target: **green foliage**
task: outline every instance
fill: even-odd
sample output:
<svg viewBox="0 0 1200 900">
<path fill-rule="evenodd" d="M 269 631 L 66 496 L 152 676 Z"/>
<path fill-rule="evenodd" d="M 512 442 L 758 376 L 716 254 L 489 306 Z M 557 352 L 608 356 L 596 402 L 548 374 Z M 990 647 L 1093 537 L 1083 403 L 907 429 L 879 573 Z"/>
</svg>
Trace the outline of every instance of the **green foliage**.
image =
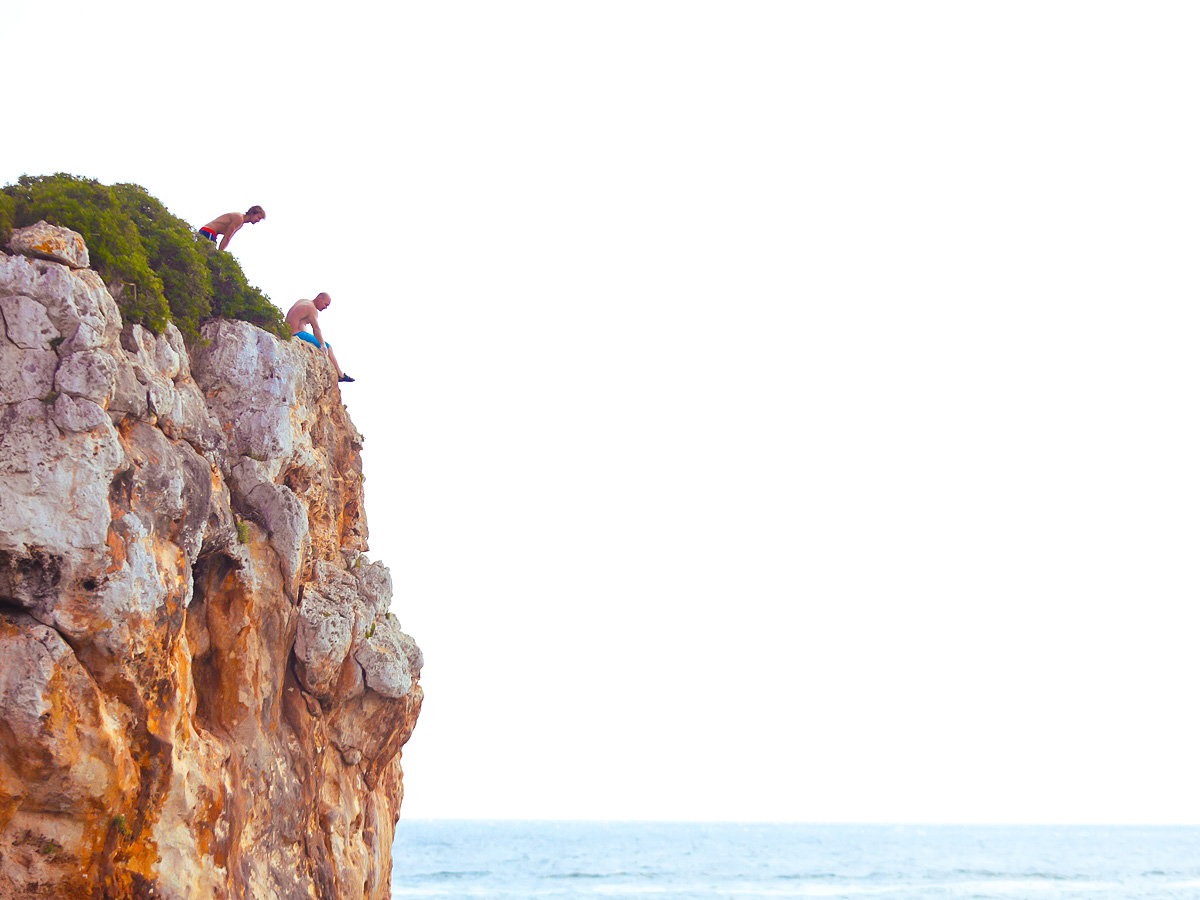
<svg viewBox="0 0 1200 900">
<path fill-rule="evenodd" d="M 243 521 L 236 521 L 236 527 L 237 539 L 240 544 L 247 544 L 250 540 L 250 533 L 248 524 Z"/>
<path fill-rule="evenodd" d="M 123 215 L 130 219 L 141 239 L 141 247 L 153 272 L 158 279 L 169 310 L 170 317 L 184 333 L 193 338 L 197 336 L 199 322 L 210 314 L 211 278 L 203 254 L 197 252 L 197 240 L 188 224 L 172 214 L 157 200 L 136 184 L 116 184 L 111 190 Z M 92 240 L 85 235 L 90 250 Z"/>
<path fill-rule="evenodd" d="M 16 184 L 0 188 L 0 239 L 7 241 L 5 229 L 30 225 L 42 220 L 80 232 L 87 244 L 92 265 L 112 288 L 125 321 L 141 324 L 158 333 L 172 320 L 188 339 L 197 339 L 201 323 L 212 315 L 246 320 L 282 337 L 288 334 L 280 312 L 258 288 L 249 285 L 236 260 L 195 235 L 190 225 L 172 214 L 142 187 L 131 184 L 104 185 L 95 180 L 61 173 L 50 176 L 21 176 Z"/>
<path fill-rule="evenodd" d="M 204 241 L 200 246 L 207 262 L 212 284 L 211 305 L 212 315 L 247 321 L 282 338 L 290 338 L 290 333 L 279 311 L 258 288 L 250 285 L 236 260 L 229 253 L 218 251 L 209 241 Z"/>
<path fill-rule="evenodd" d="M 119 814 L 113 818 L 112 823 L 119 835 L 123 837 L 129 837 L 131 833 L 127 825 L 126 819 L 123 814 Z"/>
<path fill-rule="evenodd" d="M 143 324 L 155 331 L 160 331 L 169 322 L 169 310 L 163 291 L 162 281 L 154 272 L 138 231 L 130 216 L 122 209 L 114 191 L 94 180 L 59 174 L 52 176 L 21 176 L 16 185 L 8 185 L 2 190 L 15 201 L 13 227 L 25 227 L 43 219 L 51 224 L 66 227 L 79 232 L 87 243 L 92 266 L 112 285 L 124 319 Z"/>
<path fill-rule="evenodd" d="M 16 205 L 15 199 L 6 193 L 0 192 L 0 247 L 6 246 L 11 236 L 12 231 Z"/>
</svg>

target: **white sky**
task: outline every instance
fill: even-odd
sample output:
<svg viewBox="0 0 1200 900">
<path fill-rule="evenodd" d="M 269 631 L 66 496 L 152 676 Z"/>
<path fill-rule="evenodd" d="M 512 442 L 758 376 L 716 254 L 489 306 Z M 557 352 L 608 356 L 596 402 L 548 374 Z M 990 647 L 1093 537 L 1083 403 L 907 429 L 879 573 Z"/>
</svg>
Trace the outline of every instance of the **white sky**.
<svg viewBox="0 0 1200 900">
<path fill-rule="evenodd" d="M 0 182 L 57 171 L 139 183 L 192 224 L 261 203 L 269 219 L 236 235 L 231 250 L 278 306 L 330 291 L 323 327 L 355 382 L 342 392 L 366 443 L 372 554 L 392 567 L 398 617 L 425 649 L 427 705 L 406 755 L 406 816 L 915 821 L 1200 822 L 1197 554 L 1200 524 L 1196 263 L 1200 154 L 1198 8 L 1186 2 L 538 2 L 139 4 L 119 2 L 5 11 L 7 96 Z"/>
</svg>

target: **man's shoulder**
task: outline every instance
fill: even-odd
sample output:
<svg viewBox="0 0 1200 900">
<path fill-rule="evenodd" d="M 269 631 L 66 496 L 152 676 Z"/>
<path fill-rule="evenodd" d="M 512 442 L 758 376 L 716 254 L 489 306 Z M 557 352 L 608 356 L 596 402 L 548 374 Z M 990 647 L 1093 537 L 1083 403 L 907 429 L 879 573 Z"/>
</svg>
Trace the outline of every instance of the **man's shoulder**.
<svg viewBox="0 0 1200 900">
<path fill-rule="evenodd" d="M 206 227 L 224 228 L 236 222 L 240 223 L 242 219 L 241 215 L 237 213 L 226 213 L 214 218 Z"/>
</svg>

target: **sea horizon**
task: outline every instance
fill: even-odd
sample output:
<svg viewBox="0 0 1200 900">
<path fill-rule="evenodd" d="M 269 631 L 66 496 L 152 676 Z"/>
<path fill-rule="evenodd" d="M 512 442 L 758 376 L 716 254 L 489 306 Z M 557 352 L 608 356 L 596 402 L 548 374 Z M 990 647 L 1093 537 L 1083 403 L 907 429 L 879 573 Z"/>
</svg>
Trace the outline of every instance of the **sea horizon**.
<svg viewBox="0 0 1200 900">
<path fill-rule="evenodd" d="M 628 818 L 536 816 L 407 816 L 402 813 L 398 822 L 522 823 L 634 824 L 761 825 L 900 827 L 1003 827 L 1026 828 L 1048 827 L 1145 828 L 1200 828 L 1200 820 L 1183 822 L 1141 821 L 1048 821 L 1044 822 L 1026 821 L 967 820 L 957 821 L 935 820 L 799 820 L 734 818 L 716 819 Z"/>
<path fill-rule="evenodd" d="M 854 900 L 868 895 L 876 900 L 1192 900 L 1200 891 L 1200 825 L 1176 825 L 884 823 L 675 822 L 482 819 L 412 819 L 399 825 L 393 847 L 392 898 L 500 900 L 639 897 L 650 893 L 663 900 L 818 898 Z"/>
</svg>

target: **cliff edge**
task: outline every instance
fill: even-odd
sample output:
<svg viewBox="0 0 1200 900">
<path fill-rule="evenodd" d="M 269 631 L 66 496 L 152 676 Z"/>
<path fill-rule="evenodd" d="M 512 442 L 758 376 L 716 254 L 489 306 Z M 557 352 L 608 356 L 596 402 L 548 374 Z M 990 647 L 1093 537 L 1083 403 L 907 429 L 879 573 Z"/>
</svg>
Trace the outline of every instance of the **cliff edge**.
<svg viewBox="0 0 1200 900">
<path fill-rule="evenodd" d="M 400 750 L 410 735 L 421 707 L 421 652 L 389 611 L 392 591 L 388 569 L 368 560 L 359 435 L 348 417 L 328 361 L 305 344 L 279 340 L 248 323 L 215 319 L 203 328 L 204 345 L 188 348 L 174 325 L 159 335 L 122 323 L 116 304 L 75 233 L 42 225 L 17 231 L 0 261 L 0 842 L 0 898 L 300 898 L 385 900 L 390 894 L 391 843 L 403 793 Z"/>
</svg>

